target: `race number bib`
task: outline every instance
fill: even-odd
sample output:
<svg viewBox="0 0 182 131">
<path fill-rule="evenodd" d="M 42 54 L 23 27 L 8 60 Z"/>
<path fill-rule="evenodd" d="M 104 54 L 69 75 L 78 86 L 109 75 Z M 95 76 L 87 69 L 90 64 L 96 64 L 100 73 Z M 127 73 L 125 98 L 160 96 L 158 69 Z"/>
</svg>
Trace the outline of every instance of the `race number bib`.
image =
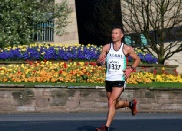
<svg viewBox="0 0 182 131">
<path fill-rule="evenodd" d="M 108 67 L 109 65 L 108 70 L 110 72 L 115 72 L 121 70 L 122 66 L 122 61 L 116 60 L 118 59 L 111 59 L 113 60 L 109 60 Z"/>
</svg>

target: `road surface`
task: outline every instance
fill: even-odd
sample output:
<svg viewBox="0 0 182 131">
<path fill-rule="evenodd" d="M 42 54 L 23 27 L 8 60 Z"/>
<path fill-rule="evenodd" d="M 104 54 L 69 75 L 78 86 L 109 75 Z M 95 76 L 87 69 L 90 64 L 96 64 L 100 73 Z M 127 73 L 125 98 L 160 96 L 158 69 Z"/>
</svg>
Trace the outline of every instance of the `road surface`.
<svg viewBox="0 0 182 131">
<path fill-rule="evenodd" d="M 0 114 L 0 131 L 95 131 L 95 127 L 100 127 L 105 123 L 106 113 L 32 113 L 34 114 L 31 113 L 27 114 Z M 111 131 L 182 131 L 182 114 L 155 113 L 151 114 L 145 113 L 140 113 L 135 116 L 130 115 L 132 114 L 126 113 L 117 113 L 111 126 Z"/>
</svg>

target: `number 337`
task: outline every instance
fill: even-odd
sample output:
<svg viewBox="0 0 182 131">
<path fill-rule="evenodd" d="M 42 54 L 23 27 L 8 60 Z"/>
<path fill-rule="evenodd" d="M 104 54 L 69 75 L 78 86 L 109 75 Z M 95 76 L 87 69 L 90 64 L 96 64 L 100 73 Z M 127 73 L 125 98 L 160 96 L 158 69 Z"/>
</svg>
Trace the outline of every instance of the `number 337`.
<svg viewBox="0 0 182 131">
<path fill-rule="evenodd" d="M 109 69 L 115 70 L 119 70 L 121 66 L 122 65 L 113 64 L 109 64 Z"/>
</svg>

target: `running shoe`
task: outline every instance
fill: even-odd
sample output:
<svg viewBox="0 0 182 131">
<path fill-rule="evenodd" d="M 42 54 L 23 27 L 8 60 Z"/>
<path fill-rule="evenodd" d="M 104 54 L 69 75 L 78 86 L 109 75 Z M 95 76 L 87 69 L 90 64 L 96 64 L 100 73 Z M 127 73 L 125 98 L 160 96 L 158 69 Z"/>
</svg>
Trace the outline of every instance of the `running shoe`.
<svg viewBox="0 0 182 131">
<path fill-rule="evenodd" d="M 135 99 L 131 101 L 132 105 L 131 109 L 133 117 L 134 116 L 138 113 L 136 112 L 138 112 L 136 107 L 137 103 L 137 101 Z"/>
<path fill-rule="evenodd" d="M 105 125 L 104 127 L 103 125 L 101 129 L 97 128 L 96 127 L 96 131 L 109 131 L 109 128 L 106 129 Z"/>
</svg>

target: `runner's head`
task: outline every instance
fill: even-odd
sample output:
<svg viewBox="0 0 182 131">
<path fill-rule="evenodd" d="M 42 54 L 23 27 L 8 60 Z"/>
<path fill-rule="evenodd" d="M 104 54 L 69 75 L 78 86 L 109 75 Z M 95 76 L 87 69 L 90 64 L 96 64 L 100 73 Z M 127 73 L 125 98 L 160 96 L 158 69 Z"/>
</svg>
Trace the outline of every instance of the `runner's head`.
<svg viewBox="0 0 182 131">
<path fill-rule="evenodd" d="M 123 35 L 124 37 L 124 32 L 123 28 L 119 27 L 120 26 L 115 26 L 112 30 L 112 40 L 113 42 L 117 42 L 122 41 Z"/>
</svg>

